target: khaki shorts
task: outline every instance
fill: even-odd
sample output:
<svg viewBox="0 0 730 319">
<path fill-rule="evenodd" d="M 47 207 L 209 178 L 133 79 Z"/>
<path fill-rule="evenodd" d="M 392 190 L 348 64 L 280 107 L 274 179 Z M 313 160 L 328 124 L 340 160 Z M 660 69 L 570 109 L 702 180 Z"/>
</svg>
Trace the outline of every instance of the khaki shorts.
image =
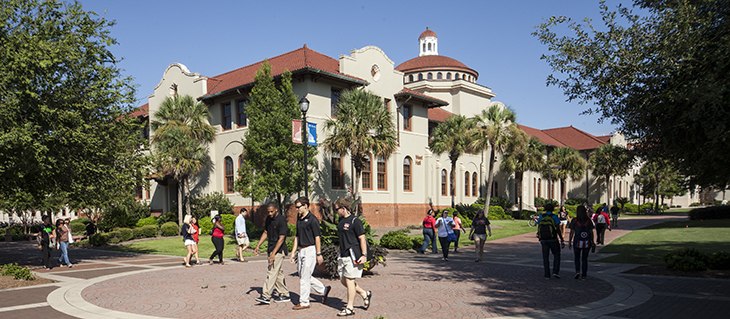
<svg viewBox="0 0 730 319">
<path fill-rule="evenodd" d="M 475 240 L 478 239 L 482 242 L 484 242 L 486 240 L 487 236 L 487 234 L 474 234 L 474 238 Z"/>
<path fill-rule="evenodd" d="M 236 237 L 237 244 L 240 246 L 247 245 L 250 243 L 249 238 L 247 237 Z"/>
<path fill-rule="evenodd" d="M 340 277 L 351 278 L 361 278 L 363 270 L 364 264 L 355 264 L 349 255 L 348 257 L 338 257 L 338 269 L 337 271 Z"/>
</svg>

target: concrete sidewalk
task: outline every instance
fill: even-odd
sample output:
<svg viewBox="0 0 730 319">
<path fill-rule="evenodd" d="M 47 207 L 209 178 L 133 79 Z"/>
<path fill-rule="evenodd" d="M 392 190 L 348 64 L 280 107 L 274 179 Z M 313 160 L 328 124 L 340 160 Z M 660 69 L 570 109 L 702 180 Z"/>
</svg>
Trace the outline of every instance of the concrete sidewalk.
<svg viewBox="0 0 730 319">
<path fill-rule="evenodd" d="M 450 262 L 441 261 L 441 254 L 390 253 L 386 267 L 376 266 L 373 274 L 364 276 L 358 283 L 365 289 L 374 292 L 371 307 L 366 312 L 362 307 L 362 298 L 355 299 L 355 318 L 371 318 L 382 316 L 390 318 L 443 317 L 488 318 L 499 317 L 524 318 L 688 318 L 725 318 L 730 311 L 730 281 L 724 280 L 621 274 L 637 265 L 590 262 L 587 282 L 574 280 L 573 254 L 566 249 L 562 251 L 562 279 L 543 280 L 539 243 L 531 233 L 487 242 L 484 262 L 474 263 L 473 247 L 463 247 L 458 254 L 450 254 Z M 147 318 L 226 317 L 288 318 L 333 317 L 344 307 L 346 292 L 337 279 L 321 278 L 324 283 L 333 287 L 326 305 L 321 303 L 321 296 L 312 293 L 311 309 L 299 311 L 290 310 L 298 301 L 298 279 L 294 265 L 286 263 L 284 267 L 293 302 L 259 306 L 253 299 L 259 295 L 265 278 L 266 266 L 264 257 L 253 258 L 247 263 L 230 262 L 226 265 L 206 265 L 184 268 L 180 257 L 136 254 L 87 249 L 72 249 L 70 253 L 75 268 L 55 268 L 49 272 L 38 272 L 40 276 L 58 281 L 53 284 L 0 291 L 0 317 L 52 316 L 56 318 Z M 39 264 L 40 254 L 35 246 L 24 243 L 0 243 L 0 263 L 17 262 Z M 606 233 L 606 243 L 630 231 L 666 220 L 683 218 L 679 216 L 650 216 L 620 220 L 622 228 Z M 592 261 L 601 257 L 600 253 L 591 255 Z"/>
</svg>

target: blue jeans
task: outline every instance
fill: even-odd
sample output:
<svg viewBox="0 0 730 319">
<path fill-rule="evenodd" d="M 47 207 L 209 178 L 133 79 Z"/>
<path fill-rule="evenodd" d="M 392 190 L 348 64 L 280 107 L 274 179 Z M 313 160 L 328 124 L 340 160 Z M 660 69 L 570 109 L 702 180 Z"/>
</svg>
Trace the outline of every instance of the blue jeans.
<svg viewBox="0 0 730 319">
<path fill-rule="evenodd" d="M 588 265 L 588 259 L 589 253 L 591 248 L 577 248 L 574 244 L 574 260 L 576 273 L 581 273 L 582 278 L 586 278 L 587 271 Z"/>
<path fill-rule="evenodd" d="M 59 263 L 69 265 L 71 264 L 68 257 L 68 250 L 69 242 L 60 242 L 59 244 L 60 246 L 61 254 L 59 258 Z"/>
<path fill-rule="evenodd" d="M 434 240 L 435 233 L 434 235 L 434 230 L 430 228 L 424 228 L 423 231 L 424 240 L 421 249 L 421 251 L 425 252 L 428 247 L 429 243 L 433 242 L 432 243 L 432 251 L 434 254 L 437 253 L 437 246 L 435 238 Z"/>
<path fill-rule="evenodd" d="M 561 247 L 559 241 L 555 240 L 556 241 L 541 242 L 542 248 L 542 253 L 544 269 L 544 275 L 547 279 L 551 276 L 549 258 L 550 251 L 554 256 L 553 269 L 552 274 L 559 274 L 560 269 Z"/>
</svg>

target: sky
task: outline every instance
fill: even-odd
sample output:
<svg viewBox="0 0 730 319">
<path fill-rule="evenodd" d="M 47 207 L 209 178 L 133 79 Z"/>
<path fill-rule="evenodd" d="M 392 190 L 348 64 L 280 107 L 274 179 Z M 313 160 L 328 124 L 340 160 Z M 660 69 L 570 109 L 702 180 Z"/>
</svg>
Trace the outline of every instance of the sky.
<svg viewBox="0 0 730 319">
<path fill-rule="evenodd" d="M 109 48 L 116 57 L 125 59 L 119 64 L 125 76 L 131 76 L 137 86 L 138 106 L 144 105 L 168 66 L 173 63 L 183 63 L 191 71 L 206 76 L 214 76 L 300 48 L 305 44 L 311 49 L 336 59 L 341 55 L 349 55 L 351 50 L 373 45 L 381 48 L 396 66 L 418 55 L 418 36 L 428 27 L 438 35 L 438 54 L 458 60 L 479 73 L 477 83 L 490 88 L 497 96 L 491 100 L 502 102 L 516 111 L 518 123 L 540 129 L 572 126 L 595 135 L 608 135 L 617 129 L 607 119 L 600 125 L 598 115 L 579 115 L 590 106 L 567 101 L 560 87 L 546 86 L 545 79 L 552 71 L 540 55 L 548 54 L 547 47 L 531 34 L 540 23 L 552 16 L 565 16 L 578 20 L 588 17 L 600 25 L 599 0 L 548 0 L 392 1 L 253 1 L 81 0 L 84 9 L 116 21 L 109 34 L 119 42 Z M 608 7 L 614 8 L 620 3 L 630 5 L 631 1 L 607 0 Z"/>
</svg>

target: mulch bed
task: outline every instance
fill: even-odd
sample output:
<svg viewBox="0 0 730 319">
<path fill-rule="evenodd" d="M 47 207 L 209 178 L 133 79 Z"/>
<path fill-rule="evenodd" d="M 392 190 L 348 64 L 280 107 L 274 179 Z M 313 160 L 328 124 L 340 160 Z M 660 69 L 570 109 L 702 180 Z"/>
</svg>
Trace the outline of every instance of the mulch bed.
<svg viewBox="0 0 730 319">
<path fill-rule="evenodd" d="M 669 276 L 688 277 L 707 278 L 730 279 L 730 270 L 717 270 L 695 271 L 686 272 L 669 269 L 664 265 L 648 265 L 638 267 L 625 272 L 623 273 L 636 274 L 656 275 Z"/>
<path fill-rule="evenodd" d="M 0 276 L 0 290 L 5 289 L 23 287 L 43 284 L 54 283 L 55 281 L 49 279 L 37 277 L 35 280 L 18 280 L 11 276 Z"/>
</svg>

